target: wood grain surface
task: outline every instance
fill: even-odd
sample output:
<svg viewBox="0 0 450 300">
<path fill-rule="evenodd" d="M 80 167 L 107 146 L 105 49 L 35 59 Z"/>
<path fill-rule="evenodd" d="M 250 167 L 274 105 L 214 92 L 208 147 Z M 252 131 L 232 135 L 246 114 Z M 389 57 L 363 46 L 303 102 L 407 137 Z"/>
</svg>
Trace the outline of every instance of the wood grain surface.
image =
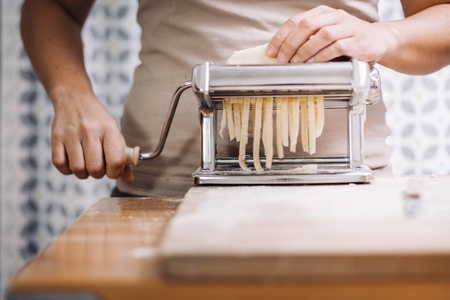
<svg viewBox="0 0 450 300">
<path fill-rule="evenodd" d="M 110 198 L 100 200 L 69 227 L 52 243 L 41 253 L 20 271 L 11 283 L 10 291 L 14 293 L 32 291 L 77 290 L 82 289 L 103 291 L 126 286 L 144 285 L 150 280 L 154 280 L 158 277 L 155 262 L 156 249 L 164 229 L 168 221 L 174 214 L 181 200 L 169 198 Z"/>
<path fill-rule="evenodd" d="M 295 186 L 254 186 L 194 188 L 189 191 L 167 231 L 160 248 L 162 271 L 166 276 L 176 278 L 297 278 L 315 279 L 320 278 L 404 278 L 426 276 L 450 278 L 450 177 L 415 177 L 412 185 L 424 185 L 419 199 L 414 199 L 417 212 L 409 214 L 410 204 L 404 196 L 408 182 L 413 178 L 403 177 L 381 177 L 370 184 Z"/>
<path fill-rule="evenodd" d="M 131 299 L 302 299 L 359 299 L 440 299 L 450 299 L 450 279 L 442 277 L 420 276 L 408 278 L 394 278 L 390 277 L 378 278 L 308 278 L 257 280 L 172 280 L 160 275 L 158 267 L 157 249 L 164 231 L 180 202 L 179 200 L 160 198 L 109 198 L 100 200 L 23 268 L 10 283 L 8 293 L 9 299 L 39 299 L 23 297 L 88 294 L 102 300 Z M 345 210 L 335 204 L 337 214 Z M 424 205 L 424 212 L 433 213 Z M 191 239 L 191 233 L 184 238 Z M 327 218 L 334 214 L 328 212 Z M 443 204 L 442 209 L 448 207 Z"/>
</svg>

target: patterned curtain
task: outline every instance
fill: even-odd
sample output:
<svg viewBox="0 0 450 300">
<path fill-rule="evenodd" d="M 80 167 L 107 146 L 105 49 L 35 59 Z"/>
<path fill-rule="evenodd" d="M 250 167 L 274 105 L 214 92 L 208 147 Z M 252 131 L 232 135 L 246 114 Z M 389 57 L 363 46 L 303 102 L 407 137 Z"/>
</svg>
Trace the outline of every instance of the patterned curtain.
<svg viewBox="0 0 450 300">
<path fill-rule="evenodd" d="M 51 165 L 50 138 L 50 129 L 53 117 L 53 109 L 29 62 L 21 43 L 18 25 L 22 0 L 2 0 L 1 5 L 1 59 L 0 148 L 1 252 L 1 285 L 0 298 L 4 293 L 5 285 L 16 271 L 99 198 L 108 196 L 115 182 L 107 179 L 97 180 L 92 179 L 78 180 L 72 176 L 63 176 Z M 387 120 L 392 132 L 388 141 L 392 148 L 392 163 L 395 174 L 450 174 L 450 81 L 450 67 L 427 76 L 408 76 L 380 67 L 385 101 L 388 107 Z M 97 0 L 83 32 L 85 48 L 85 58 L 96 95 L 118 120 L 121 116 L 124 102 L 132 81 L 132 72 L 138 61 L 140 30 L 136 23 L 137 0 Z M 398 0 L 380 0 L 380 12 L 382 20 L 402 18 L 401 8 Z"/>
<path fill-rule="evenodd" d="M 391 158 L 394 174 L 402 174 L 406 175 L 417 174 L 450 174 L 450 117 L 450 66 L 427 76 L 410 76 L 398 73 L 383 67 L 379 66 L 382 78 L 383 96 L 387 106 L 387 122 L 391 132 L 388 142 L 392 149 Z M 403 18 L 400 1 L 395 0 L 379 0 L 380 20 L 391 20 Z"/>
<path fill-rule="evenodd" d="M 1 126 L 1 240 L 1 286 L 3 295 L 6 282 L 21 266 L 78 217 L 99 198 L 108 197 L 114 184 L 114 180 L 104 179 L 98 180 L 90 178 L 86 180 L 79 180 L 72 176 L 63 176 L 51 165 L 50 136 L 51 125 L 54 115 L 52 106 L 42 86 L 39 82 L 24 51 L 20 36 L 19 27 L 20 13 L 22 1 L 16 0 L 2 1 L 2 32 L 1 59 L 2 63 Z M 140 29 L 136 22 L 137 0 L 98 0 L 95 4 L 83 31 L 86 64 L 97 97 L 109 110 L 118 121 L 122 113 L 123 106 L 133 79 L 134 68 L 139 63 L 138 54 L 140 47 Z"/>
</svg>

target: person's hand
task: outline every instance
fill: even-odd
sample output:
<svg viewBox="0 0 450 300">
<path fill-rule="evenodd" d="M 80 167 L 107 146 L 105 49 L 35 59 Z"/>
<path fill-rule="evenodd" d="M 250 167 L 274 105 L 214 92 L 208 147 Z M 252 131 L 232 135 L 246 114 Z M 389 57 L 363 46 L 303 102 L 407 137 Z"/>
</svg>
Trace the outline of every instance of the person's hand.
<svg viewBox="0 0 450 300">
<path fill-rule="evenodd" d="M 266 54 L 271 57 L 276 57 L 278 62 L 282 63 L 325 62 L 341 56 L 346 56 L 364 61 L 370 63 L 375 63 L 381 60 L 388 52 L 393 45 L 395 34 L 390 28 L 381 23 L 370 23 L 357 18 L 342 10 L 332 8 L 325 6 L 320 6 L 295 16 L 286 21 L 271 40 L 267 49 Z"/>
<path fill-rule="evenodd" d="M 125 141 L 119 129 L 118 123 L 109 113 L 101 103 L 94 96 L 81 97 L 72 95 L 68 97 L 64 96 L 65 99 L 58 99 L 54 100 L 55 116 L 52 127 L 52 159 L 55 166 L 60 172 L 66 175 L 74 173 L 79 179 L 84 179 L 90 176 L 97 178 L 102 178 L 105 174 L 110 178 L 117 178 L 121 176 L 125 182 L 133 182 L 133 177 L 130 166 L 125 166 Z"/>
</svg>

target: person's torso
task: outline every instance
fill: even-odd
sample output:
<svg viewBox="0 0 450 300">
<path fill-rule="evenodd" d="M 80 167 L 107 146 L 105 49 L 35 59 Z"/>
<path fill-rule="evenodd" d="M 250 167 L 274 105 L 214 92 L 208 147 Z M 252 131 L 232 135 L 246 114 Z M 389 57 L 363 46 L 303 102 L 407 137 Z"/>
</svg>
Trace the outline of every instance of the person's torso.
<svg viewBox="0 0 450 300">
<path fill-rule="evenodd" d="M 139 0 L 140 6 L 138 13 L 138 21 L 142 28 L 142 48 L 140 52 L 141 65 L 135 71 L 134 83 L 127 101 L 122 122 L 122 130 L 129 146 L 140 145 L 143 151 L 153 151 L 159 138 L 160 131 L 165 118 L 174 89 L 183 81 L 190 80 L 192 69 L 195 65 L 207 61 L 224 63 L 233 52 L 267 43 L 287 19 L 297 14 L 320 5 L 327 5 L 334 8 L 341 8 L 358 17 L 368 21 L 377 21 L 377 1 L 328 1 L 224 0 Z M 200 152 L 200 134 L 197 107 L 197 102 L 191 92 L 185 92 L 180 102 L 166 146 L 161 156 L 153 161 L 143 163 L 140 167 L 135 169 L 136 181 L 133 185 L 129 186 L 119 181 L 119 188 L 126 192 L 157 195 L 176 195 L 180 193 L 176 188 L 166 193 L 167 186 L 183 185 L 182 190 L 190 183 L 190 175 L 199 166 Z M 318 150 L 322 149 L 326 153 L 332 151 L 341 153 L 347 151 L 347 146 L 340 141 L 346 134 L 346 127 L 345 115 L 328 117 L 324 135 L 318 142 Z M 369 160 L 371 155 L 377 162 L 373 165 L 382 164 L 387 160 L 381 153 L 387 150 L 384 142 L 378 147 L 378 142 L 388 134 L 384 119 L 384 104 L 378 106 L 370 109 L 374 111 L 369 115 L 366 128 L 381 126 L 376 132 L 376 138 L 367 143 Z"/>
</svg>

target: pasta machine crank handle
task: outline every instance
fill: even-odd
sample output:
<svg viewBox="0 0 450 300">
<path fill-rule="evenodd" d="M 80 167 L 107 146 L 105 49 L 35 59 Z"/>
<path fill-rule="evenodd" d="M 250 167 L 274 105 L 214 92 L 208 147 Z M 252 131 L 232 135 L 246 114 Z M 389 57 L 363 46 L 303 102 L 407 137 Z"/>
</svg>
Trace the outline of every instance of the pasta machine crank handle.
<svg viewBox="0 0 450 300">
<path fill-rule="evenodd" d="M 178 103 L 182 93 L 187 89 L 192 87 L 192 81 L 186 81 L 179 85 L 175 91 L 169 109 L 164 125 L 162 129 L 160 137 L 159 142 L 156 148 L 153 152 L 142 153 L 139 146 L 133 147 L 135 148 L 126 147 L 126 160 L 125 164 L 128 165 L 138 166 L 142 160 L 147 160 L 155 158 L 161 153 L 164 147 L 175 113 Z"/>
</svg>

